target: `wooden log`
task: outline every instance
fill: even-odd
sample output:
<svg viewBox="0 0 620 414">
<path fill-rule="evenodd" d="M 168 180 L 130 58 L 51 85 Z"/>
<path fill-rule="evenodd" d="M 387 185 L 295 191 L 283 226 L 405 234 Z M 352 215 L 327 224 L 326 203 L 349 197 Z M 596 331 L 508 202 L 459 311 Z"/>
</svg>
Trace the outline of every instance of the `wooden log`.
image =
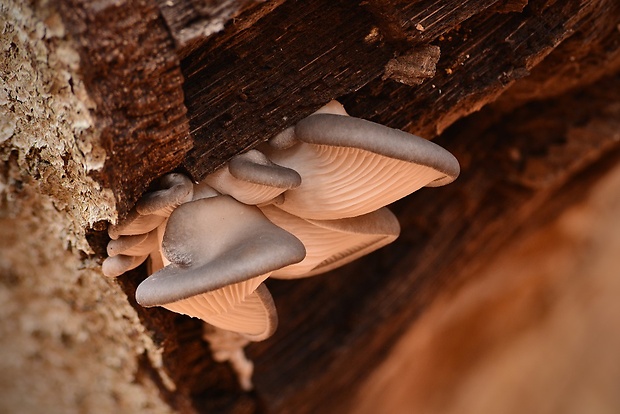
<svg viewBox="0 0 620 414">
<path fill-rule="evenodd" d="M 403 234 L 393 246 L 325 276 L 292 282 L 278 281 L 269 284 L 281 316 L 279 329 L 273 339 L 250 347 L 250 354 L 256 363 L 255 383 L 259 394 L 269 407 L 268 412 L 346 412 L 361 378 L 385 357 L 390 345 L 417 316 L 421 314 L 437 295 L 475 278 L 476 270 L 524 225 L 535 220 L 536 213 L 558 194 L 562 194 L 570 182 L 590 167 L 595 171 L 589 175 L 590 181 L 582 182 L 571 194 L 586 194 L 590 184 L 620 160 L 618 96 L 615 92 L 620 85 L 615 77 L 602 82 L 590 93 L 584 92 L 525 107 L 500 121 L 482 135 L 474 127 L 469 133 L 468 126 L 487 114 L 483 113 L 449 129 L 438 141 L 456 154 L 463 164 L 463 173 L 455 184 L 441 189 L 423 190 L 397 203 L 393 208 L 402 224 Z M 563 204 L 554 204 L 555 212 L 570 205 L 571 201 L 562 196 Z M 592 103 L 589 107 L 577 104 L 585 98 Z"/>
<path fill-rule="evenodd" d="M 159 3 L 161 15 L 151 2 L 91 3 L 67 0 L 64 14 L 80 47 L 87 84 L 98 105 L 97 114 L 109 158 L 99 180 L 115 190 L 120 215 L 125 214 L 154 178 L 180 165 L 198 180 L 236 154 L 245 151 L 301 119 L 332 98 L 341 98 L 351 114 L 433 138 L 456 154 L 464 168 L 462 178 L 445 189 L 425 190 L 394 205 L 403 227 L 402 239 L 388 249 L 326 276 L 294 282 L 270 281 L 280 313 L 280 327 L 274 339 L 249 347 L 249 355 L 256 361 L 255 394 L 241 393 L 229 368 L 211 361 L 208 349 L 201 339 L 200 323 L 157 309 L 142 309 L 132 300 L 136 284 L 146 276 L 142 268 L 119 280 L 156 342 L 162 346 L 164 366 L 176 387 L 173 392 L 160 383 L 161 392 L 179 412 L 316 412 L 345 410 L 365 374 L 378 364 L 391 345 L 441 291 L 466 282 L 483 260 L 487 260 L 516 229 L 563 186 L 601 159 L 618 160 L 617 140 L 613 136 L 617 79 L 603 77 L 616 73 L 620 63 L 616 24 L 620 6 L 613 0 L 522 3 L 518 1 L 420 2 L 370 1 L 361 5 L 318 0 L 277 2 L 273 9 L 261 4 L 235 16 L 222 31 L 207 38 L 195 31 L 183 38 L 187 24 L 210 25 L 214 14 L 204 13 L 199 20 L 166 11 L 167 3 Z M 95 247 L 105 245 L 105 235 L 94 233 Z M 156 377 L 152 365 L 143 361 L 144 374 Z M 595 181 L 601 170 L 588 178 Z"/>
</svg>

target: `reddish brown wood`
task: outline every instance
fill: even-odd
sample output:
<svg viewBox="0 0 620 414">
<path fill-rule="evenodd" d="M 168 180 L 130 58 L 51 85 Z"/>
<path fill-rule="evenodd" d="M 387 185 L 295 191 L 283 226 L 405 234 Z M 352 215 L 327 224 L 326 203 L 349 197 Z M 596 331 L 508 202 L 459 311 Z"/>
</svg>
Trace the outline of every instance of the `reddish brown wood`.
<svg viewBox="0 0 620 414">
<path fill-rule="evenodd" d="M 145 276 L 143 268 L 119 279 L 156 341 L 164 347 L 164 365 L 178 388 L 174 393 L 159 385 L 172 406 L 181 412 L 344 412 L 361 379 L 380 362 L 392 343 L 440 292 L 465 282 L 517 229 L 572 182 L 577 182 L 572 194 L 580 194 L 620 157 L 617 136 L 618 79 L 611 76 L 620 68 L 620 45 L 617 28 L 620 6 L 615 0 L 533 1 L 430 1 L 417 2 L 370 0 L 361 4 L 323 0 L 266 2 L 235 16 L 220 33 L 183 44 L 177 39 L 186 24 L 209 25 L 214 14 L 205 13 L 196 21 L 191 14 L 170 15 L 159 2 L 165 20 L 149 1 L 96 3 L 67 0 L 64 15 L 81 50 L 85 80 L 98 106 L 96 114 L 109 158 L 99 179 L 114 190 L 123 214 L 156 176 L 173 169 L 180 163 L 196 178 L 203 177 L 230 157 L 251 147 L 299 120 L 332 98 L 340 98 L 351 114 L 433 138 L 456 154 L 464 170 L 461 178 L 446 188 L 424 190 L 394 205 L 404 230 L 399 241 L 388 248 L 332 274 L 307 280 L 270 282 L 281 317 L 276 337 L 248 349 L 256 364 L 256 393 L 241 393 L 228 366 L 212 362 L 207 346 L 200 340 L 200 323 L 160 309 L 142 309 L 132 300 L 136 284 Z M 400 63 L 398 76 L 384 70 L 389 61 Z M 548 203 L 550 212 L 565 208 L 566 203 Z M 143 361 L 144 376 L 154 373 L 147 360 Z M 431 59 L 438 46 L 441 54 L 438 62 Z M 105 245 L 105 236 L 99 233 L 98 247 Z M 182 54 L 183 90 L 178 59 Z M 183 101 L 190 111 L 185 118 Z"/>
<path fill-rule="evenodd" d="M 157 0 L 158 6 L 169 28 L 171 34 L 175 41 L 176 49 L 179 56 L 185 57 L 212 35 L 222 30 L 227 22 L 237 16 L 245 10 L 255 8 L 259 4 L 253 0 L 233 0 L 211 1 L 189 0 Z M 275 6 L 270 4 L 266 10 L 272 10 Z"/>
<path fill-rule="evenodd" d="M 281 316 L 280 328 L 273 339 L 250 347 L 250 353 L 258 364 L 255 379 L 259 393 L 269 405 L 269 412 L 347 412 L 347 405 L 355 394 L 355 383 L 382 360 L 391 344 L 428 305 L 438 293 L 451 289 L 475 276 L 478 268 L 502 246 L 521 226 L 536 220 L 537 212 L 557 211 L 577 201 L 586 194 L 589 185 L 620 160 L 618 96 L 614 92 L 620 85 L 616 77 L 602 82 L 594 89 L 527 106 L 503 118 L 482 133 L 475 127 L 480 118 L 485 118 L 492 111 L 485 111 L 450 128 L 438 141 L 456 154 L 462 164 L 463 173 L 455 183 L 444 188 L 423 190 L 397 203 L 393 208 L 402 224 L 403 233 L 394 245 L 331 274 L 311 279 L 292 282 L 276 281 L 270 284 Z M 572 191 L 573 198 L 562 197 L 563 203 L 549 203 L 570 187 L 571 181 L 589 169 L 589 180 L 580 181 Z M 579 105 L 584 99 L 593 103 L 589 106 Z M 552 210 L 544 209 L 548 202 Z"/>
<path fill-rule="evenodd" d="M 189 136 L 182 87 L 183 79 L 179 67 L 179 61 L 169 34 L 157 8 L 148 0 L 134 1 L 106 1 L 69 0 L 61 2 L 63 17 L 80 53 L 82 73 L 90 95 L 96 104 L 95 115 L 98 128 L 101 132 L 101 142 L 107 153 L 104 169 L 95 176 L 105 186 L 114 191 L 120 215 L 124 215 L 155 177 L 176 168 L 193 144 Z"/>
<path fill-rule="evenodd" d="M 307 2 L 291 0 L 283 4 L 248 29 L 231 35 L 224 33 L 225 40 L 222 44 L 215 40 L 206 44 L 183 60 L 183 72 L 186 78 L 185 89 L 191 131 L 196 142 L 184 165 L 194 178 L 200 179 L 241 150 L 248 149 L 294 123 L 331 99 L 353 91 L 381 74 L 384 65 L 394 52 L 376 37 L 371 36 L 373 21 L 371 15 L 357 5 L 323 0 Z"/>
</svg>

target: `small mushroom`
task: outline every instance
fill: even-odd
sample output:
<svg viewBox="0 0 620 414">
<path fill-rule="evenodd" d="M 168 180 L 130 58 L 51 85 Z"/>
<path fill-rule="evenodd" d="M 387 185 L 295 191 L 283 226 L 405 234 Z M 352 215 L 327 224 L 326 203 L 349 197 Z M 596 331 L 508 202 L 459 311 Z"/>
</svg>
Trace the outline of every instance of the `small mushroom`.
<svg viewBox="0 0 620 414">
<path fill-rule="evenodd" d="M 243 154 L 234 157 L 223 167 L 206 177 L 203 181 L 222 194 L 226 194 L 245 204 L 256 205 L 269 202 L 287 190 L 298 187 L 301 183 L 301 178 L 298 173 L 289 168 L 282 167 L 273 163 L 263 154 L 257 150 L 251 150 Z"/>
<path fill-rule="evenodd" d="M 265 334 L 264 320 L 274 321 L 265 293 L 255 293 L 258 286 L 272 271 L 303 260 L 305 253 L 304 245 L 294 236 L 271 223 L 257 207 L 245 205 L 228 196 L 221 195 L 216 197 L 204 198 L 183 204 L 173 211 L 168 221 L 162 243 L 163 254 L 171 263 L 149 277 L 138 286 L 135 299 L 143 306 L 161 306 L 199 318 L 216 326 L 231 330 L 245 328 L 241 333 L 252 336 Z M 236 323 L 229 326 L 222 322 L 223 315 L 244 315 L 251 319 L 255 312 L 255 323 L 262 323 L 262 329 L 248 329 L 252 322 Z"/>
<path fill-rule="evenodd" d="M 147 255 L 158 248 L 156 229 L 146 234 L 142 234 L 127 236 L 120 236 L 118 239 L 110 241 L 107 246 L 107 250 L 108 256 L 112 257 L 121 254 L 132 256 L 142 256 Z"/>
<path fill-rule="evenodd" d="M 459 165 L 454 156 L 441 147 L 423 138 L 365 120 L 331 113 L 317 113 L 302 120 L 295 126 L 293 137 L 289 130 L 269 142 L 273 149 L 267 154 L 273 162 L 296 170 L 303 179 L 300 186 L 285 193 L 280 208 L 299 217 L 321 220 L 328 220 L 362 215 L 378 209 L 411 193 L 424 186 L 438 186 L 448 184 L 459 175 Z"/>
<path fill-rule="evenodd" d="M 319 220 L 303 219 L 292 215 L 274 206 L 266 206 L 261 208 L 266 217 L 270 219 L 273 223 L 294 235 L 303 243 L 306 249 L 306 257 L 300 262 L 274 271 L 270 277 L 281 279 L 292 279 L 313 276 L 337 268 L 392 242 L 399 236 L 400 228 L 397 218 L 386 207 L 361 216 L 334 220 Z"/>
<path fill-rule="evenodd" d="M 191 200 L 193 195 L 193 184 L 189 178 L 182 174 L 176 173 L 171 173 L 163 176 L 159 181 L 159 189 L 155 191 L 147 193 L 140 199 L 136 205 L 136 211 L 142 216 L 154 215 L 158 216 L 169 217 L 173 210 L 181 204 Z"/>
<path fill-rule="evenodd" d="M 148 233 L 158 227 L 165 219 L 165 217 L 153 214 L 145 215 L 141 215 L 135 208 L 131 210 L 126 218 L 117 224 L 109 226 L 108 233 L 111 239 L 115 240 L 122 236 L 140 235 Z"/>
<path fill-rule="evenodd" d="M 106 258 L 102 264 L 102 272 L 105 276 L 110 277 L 117 277 L 128 271 L 133 269 L 137 267 L 141 264 L 147 259 L 148 255 L 140 256 L 132 256 L 120 254 L 115 256 Z"/>
</svg>

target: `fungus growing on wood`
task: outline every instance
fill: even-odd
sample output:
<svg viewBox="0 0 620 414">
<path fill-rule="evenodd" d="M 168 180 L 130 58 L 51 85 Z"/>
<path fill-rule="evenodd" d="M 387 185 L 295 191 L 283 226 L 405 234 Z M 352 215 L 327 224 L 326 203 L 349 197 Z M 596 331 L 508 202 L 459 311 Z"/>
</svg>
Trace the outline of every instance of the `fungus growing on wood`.
<svg viewBox="0 0 620 414">
<path fill-rule="evenodd" d="M 386 207 L 361 216 L 334 220 L 320 220 L 304 219 L 290 214 L 274 206 L 266 206 L 261 209 L 268 219 L 278 226 L 294 235 L 303 243 L 306 249 L 306 257 L 300 262 L 272 272 L 271 277 L 281 279 L 292 279 L 317 275 L 344 265 L 394 241 L 399 236 L 400 228 L 397 218 Z"/>
<path fill-rule="evenodd" d="M 367 121 L 350 117 L 338 102 L 333 101 L 292 127 L 287 129 L 256 150 L 234 157 L 224 166 L 195 185 L 182 174 L 168 174 L 158 181 L 159 189 L 144 195 L 126 219 L 109 230 L 108 258 L 103 263 L 104 275 L 115 276 L 137 266 L 149 257 L 149 276 L 137 288 L 135 300 L 144 307 L 160 306 L 175 312 L 199 318 L 211 325 L 242 337 L 235 345 L 218 347 L 238 372 L 240 380 L 247 389 L 251 366 L 235 346 L 265 339 L 273 334 L 277 325 L 277 314 L 273 299 L 263 283 L 268 277 L 290 279 L 313 276 L 342 266 L 395 240 L 401 230 L 396 217 L 384 206 L 424 186 L 439 186 L 453 181 L 459 174 L 459 163 L 448 151 L 422 138 Z"/>
<path fill-rule="evenodd" d="M 135 299 L 143 306 L 162 306 L 178 312 L 198 317 L 216 326 L 253 336 L 261 337 L 272 332 L 264 326 L 273 326 L 274 309 L 266 291 L 252 295 L 261 283 L 275 270 L 303 260 L 305 253 L 304 245 L 292 235 L 271 223 L 256 207 L 245 205 L 228 196 L 219 196 L 200 199 L 183 204 L 172 213 L 167 224 L 161 248 L 164 255 L 171 263 L 149 277 L 138 286 Z M 239 320 L 245 315 L 262 323 L 256 326 Z M 234 317 L 227 319 L 227 314 Z"/>
<path fill-rule="evenodd" d="M 226 165 L 205 178 L 204 182 L 222 194 L 226 194 L 245 204 L 254 205 L 263 204 L 269 202 L 287 190 L 298 187 L 301 183 L 301 178 L 297 172 L 292 169 L 283 167 L 273 163 L 263 154 L 256 150 L 251 150 L 246 153 L 233 157 Z"/>
<path fill-rule="evenodd" d="M 181 174 L 172 173 L 162 177 L 159 181 L 157 190 L 146 194 L 141 198 L 125 220 L 116 225 L 110 225 L 108 233 L 112 240 L 108 243 L 107 250 L 109 257 L 105 259 L 102 265 L 102 272 L 109 277 L 116 277 L 138 266 L 146 260 L 149 255 L 155 256 L 158 249 L 167 218 L 176 207 L 185 202 L 191 200 L 193 193 L 193 184 L 187 177 Z M 156 266 L 162 267 L 166 264 L 156 260 Z"/>
<path fill-rule="evenodd" d="M 191 200 L 193 195 L 193 184 L 189 178 L 182 174 L 176 173 L 171 173 L 163 176 L 159 181 L 159 185 L 157 190 L 146 194 L 140 199 L 136 205 L 136 211 L 143 216 L 154 215 L 158 216 L 169 217 L 173 210 L 180 205 Z"/>
<path fill-rule="evenodd" d="M 298 217 L 326 220 L 357 216 L 368 213 L 399 199 L 425 186 L 441 186 L 451 182 L 459 175 L 459 163 L 450 153 L 439 146 L 420 137 L 364 120 L 332 113 L 316 113 L 300 121 L 295 127 L 293 133 L 287 130 L 284 137 L 277 137 L 270 142 L 273 148 L 267 155 L 276 163 L 296 170 L 302 178 L 302 184 L 297 188 L 286 192 L 284 200 L 278 207 Z"/>
</svg>

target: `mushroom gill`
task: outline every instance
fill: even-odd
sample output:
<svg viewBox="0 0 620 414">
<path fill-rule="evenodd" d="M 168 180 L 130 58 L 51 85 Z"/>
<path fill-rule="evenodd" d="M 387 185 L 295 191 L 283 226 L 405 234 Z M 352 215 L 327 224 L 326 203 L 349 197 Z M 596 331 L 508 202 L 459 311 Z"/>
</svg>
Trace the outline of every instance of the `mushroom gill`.
<svg viewBox="0 0 620 414">
<path fill-rule="evenodd" d="M 445 149 L 423 138 L 361 119 L 330 113 L 318 113 L 303 119 L 294 127 L 294 138 L 297 142 L 287 148 L 281 147 L 281 138 L 276 137 L 272 150 L 267 154 L 275 163 L 296 170 L 303 179 L 300 186 L 285 193 L 280 208 L 299 217 L 322 220 L 359 216 L 378 209 L 423 187 L 444 185 L 454 180 L 459 174 L 459 162 Z"/>
<path fill-rule="evenodd" d="M 306 256 L 301 262 L 284 267 L 273 272 L 270 277 L 281 279 L 292 279 L 313 276 L 337 268 L 390 243 L 398 237 L 400 228 L 397 218 L 386 208 L 382 208 L 376 211 L 360 216 L 349 218 L 333 220 L 317 220 L 305 219 L 291 215 L 275 206 L 266 206 L 261 208 L 266 217 L 278 226 L 292 234 L 302 242 L 306 249 Z"/>
</svg>

